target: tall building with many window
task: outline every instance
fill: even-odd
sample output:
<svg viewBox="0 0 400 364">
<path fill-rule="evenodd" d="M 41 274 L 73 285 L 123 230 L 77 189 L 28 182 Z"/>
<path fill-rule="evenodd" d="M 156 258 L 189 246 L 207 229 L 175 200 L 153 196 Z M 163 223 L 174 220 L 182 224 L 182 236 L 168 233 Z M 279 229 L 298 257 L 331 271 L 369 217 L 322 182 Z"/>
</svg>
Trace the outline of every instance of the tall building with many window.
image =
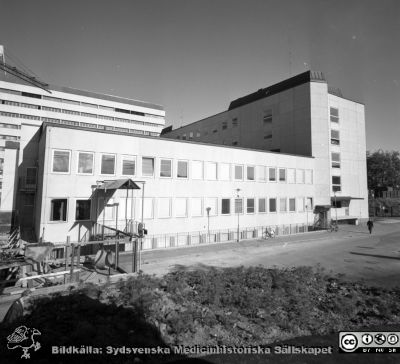
<svg viewBox="0 0 400 364">
<path fill-rule="evenodd" d="M 10 215 L 15 208 L 18 188 L 28 188 L 35 184 L 37 170 L 34 164 L 24 171 L 20 168 L 22 161 L 31 158 L 28 152 L 24 149 L 43 123 L 77 126 L 106 131 L 115 131 L 132 135 L 141 135 L 158 136 L 165 123 L 165 113 L 162 106 L 137 100 L 63 87 L 51 86 L 43 89 L 19 80 L 3 72 L 0 75 L 0 216 L 5 222 L 10 219 Z M 18 153 L 17 160 L 12 156 L 7 161 L 7 154 Z M 5 168 L 7 164 L 7 173 L 12 174 L 4 179 Z M 17 175 L 15 179 L 11 178 L 13 174 Z"/>
<path fill-rule="evenodd" d="M 367 187 L 365 117 L 364 105 L 356 101 L 344 98 L 340 90 L 331 88 L 322 73 L 309 71 L 235 100 L 230 103 L 228 110 L 174 130 L 170 127 L 164 129 L 161 137 L 259 149 L 298 155 L 310 156 L 315 159 L 315 167 L 314 182 L 316 186 L 316 204 L 332 206 L 331 217 L 346 220 L 354 220 L 358 216 L 367 217 Z"/>
</svg>

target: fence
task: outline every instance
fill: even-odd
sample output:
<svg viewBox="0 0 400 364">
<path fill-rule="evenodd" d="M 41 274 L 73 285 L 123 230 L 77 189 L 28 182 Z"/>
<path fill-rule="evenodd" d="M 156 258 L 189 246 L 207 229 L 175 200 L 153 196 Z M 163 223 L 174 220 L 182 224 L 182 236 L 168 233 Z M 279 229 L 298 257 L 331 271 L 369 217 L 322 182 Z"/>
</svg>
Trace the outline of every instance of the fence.
<svg viewBox="0 0 400 364">
<path fill-rule="evenodd" d="M 209 244 L 223 242 L 234 241 L 238 240 L 238 234 L 237 229 L 228 229 L 224 230 L 214 230 L 209 232 L 205 231 L 180 233 L 174 234 L 167 234 L 147 236 L 143 238 L 142 250 L 164 249 L 168 248 Z M 276 236 L 288 235 L 307 232 L 313 228 L 311 227 L 307 228 L 306 224 L 289 224 L 291 225 L 268 226 L 263 226 L 241 229 L 239 232 L 239 240 L 262 238 L 266 229 L 273 229 Z"/>
</svg>

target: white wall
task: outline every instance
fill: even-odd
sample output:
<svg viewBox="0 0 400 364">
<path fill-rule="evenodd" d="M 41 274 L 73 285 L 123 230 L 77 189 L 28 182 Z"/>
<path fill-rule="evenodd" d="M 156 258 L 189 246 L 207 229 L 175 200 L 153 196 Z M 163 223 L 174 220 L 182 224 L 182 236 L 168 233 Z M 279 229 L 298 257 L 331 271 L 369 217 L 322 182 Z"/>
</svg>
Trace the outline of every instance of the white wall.
<svg viewBox="0 0 400 364">
<path fill-rule="evenodd" d="M 207 227 L 207 214 L 203 203 L 203 216 L 191 217 L 190 209 L 187 217 L 174 217 L 174 200 L 180 197 L 189 199 L 196 197 L 218 199 L 218 216 L 210 216 L 210 229 L 235 228 L 238 216 L 233 213 L 234 209 L 233 201 L 238 187 L 240 191 L 240 197 L 249 198 L 314 197 L 314 184 L 290 184 L 285 182 L 236 181 L 231 177 L 230 181 L 192 180 L 191 161 L 206 161 L 230 164 L 232 174 L 234 164 L 246 166 L 266 166 L 314 170 L 314 159 L 275 153 L 255 151 L 238 148 L 232 148 L 154 138 L 144 138 L 48 126 L 40 144 L 46 142 L 45 155 L 39 157 L 44 167 L 40 232 L 45 228 L 45 239 L 52 241 L 65 241 L 66 236 L 70 235 L 72 240 L 77 239 L 78 233 L 73 226 L 75 222 L 75 199 L 88 199 L 92 193 L 91 187 L 99 180 L 121 178 L 121 155 L 133 155 L 137 157 L 137 173 L 132 180 L 146 180 L 145 197 L 153 199 L 155 213 L 153 218 L 144 220 L 150 234 L 157 234 L 181 232 L 204 231 Z M 245 227 L 306 222 L 307 217 L 305 212 L 287 212 L 285 213 L 265 213 L 244 214 L 240 216 L 240 225 Z M 71 150 L 71 166 L 69 174 L 55 174 L 51 172 L 51 162 L 53 148 Z M 94 151 L 96 163 L 94 174 L 89 176 L 76 175 L 77 151 Z M 49 222 L 51 199 L 68 197 L 68 222 Z M 100 167 L 101 153 L 112 153 L 117 155 L 117 173 L 113 176 L 100 175 Z M 156 157 L 155 177 L 144 177 L 141 173 L 141 156 Z M 157 218 L 157 206 L 160 198 L 172 198 L 172 218 Z M 173 178 L 159 178 L 160 158 L 173 159 Z M 189 161 L 189 178 L 184 180 L 176 178 L 177 159 Z M 220 216 L 221 198 L 231 198 L 231 214 L 226 216 Z M 137 199 L 135 218 L 140 219 L 140 190 L 133 193 Z M 120 201 L 124 199 L 126 191 L 120 191 Z M 109 221 L 110 226 L 114 226 L 115 222 Z"/>
</svg>

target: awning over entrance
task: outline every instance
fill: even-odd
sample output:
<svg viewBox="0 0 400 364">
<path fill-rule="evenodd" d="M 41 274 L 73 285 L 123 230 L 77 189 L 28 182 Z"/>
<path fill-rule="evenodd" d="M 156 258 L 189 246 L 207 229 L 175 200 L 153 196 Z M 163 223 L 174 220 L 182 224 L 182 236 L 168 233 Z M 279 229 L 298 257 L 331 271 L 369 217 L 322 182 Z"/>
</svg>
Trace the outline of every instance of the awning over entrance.
<svg viewBox="0 0 400 364">
<path fill-rule="evenodd" d="M 125 190 L 131 189 L 129 190 L 136 189 L 140 189 L 140 188 L 133 180 L 129 179 L 118 179 L 116 180 L 109 180 L 101 181 L 101 185 L 98 186 L 97 189 L 106 191 L 108 190 L 127 189 Z"/>
<path fill-rule="evenodd" d="M 359 200 L 363 200 L 364 198 L 357 197 L 345 196 L 331 196 L 331 201 L 335 201 L 336 200 L 337 202 L 342 201 Z"/>
</svg>

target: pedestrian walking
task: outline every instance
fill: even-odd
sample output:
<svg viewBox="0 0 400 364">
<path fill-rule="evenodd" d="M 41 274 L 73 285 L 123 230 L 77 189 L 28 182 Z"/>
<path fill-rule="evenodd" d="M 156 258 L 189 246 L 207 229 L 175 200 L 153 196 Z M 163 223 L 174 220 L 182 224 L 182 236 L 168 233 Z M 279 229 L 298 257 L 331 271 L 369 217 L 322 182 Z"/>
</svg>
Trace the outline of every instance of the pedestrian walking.
<svg viewBox="0 0 400 364">
<path fill-rule="evenodd" d="M 370 234 L 372 233 L 373 225 L 374 225 L 372 220 L 369 220 L 367 223 L 368 231 L 369 229 Z"/>
</svg>

